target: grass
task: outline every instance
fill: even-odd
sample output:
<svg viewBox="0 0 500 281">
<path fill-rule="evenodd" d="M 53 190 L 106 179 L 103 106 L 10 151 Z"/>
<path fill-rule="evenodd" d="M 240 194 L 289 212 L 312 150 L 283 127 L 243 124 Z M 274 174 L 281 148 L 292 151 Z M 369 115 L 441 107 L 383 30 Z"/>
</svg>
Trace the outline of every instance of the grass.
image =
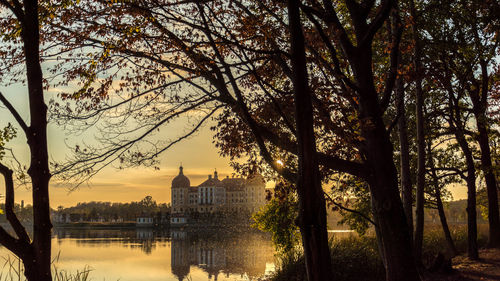
<svg viewBox="0 0 500 281">
<path fill-rule="evenodd" d="M 24 275 L 24 268 L 21 260 L 16 257 L 9 256 L 3 258 L 4 260 L 2 267 L 0 269 L 0 281 L 25 281 L 26 279 Z M 71 273 L 65 270 L 61 270 L 57 268 L 57 266 L 53 264 L 52 267 L 52 276 L 53 281 L 88 281 L 91 279 L 89 277 L 92 270 L 89 266 L 84 267 L 84 269 L 80 271 L 78 269 L 75 273 Z M 56 260 L 59 259 L 57 255 Z"/>
<path fill-rule="evenodd" d="M 345 281 L 372 281 L 385 279 L 385 270 L 382 262 L 379 256 L 376 238 L 372 235 L 368 235 L 361 237 L 352 235 L 350 237 L 331 240 L 330 245 L 333 271 L 332 276 L 334 280 Z M 306 281 L 306 275 L 303 254 L 299 251 L 285 256 L 279 257 L 275 274 L 268 280 L 272 281 Z M 423 261 L 425 267 L 431 264 L 438 253 L 448 253 L 447 244 L 440 226 L 428 226 L 424 233 L 423 248 Z M 459 253 L 465 253 L 467 249 L 467 231 L 466 226 L 450 226 L 455 245 Z M 485 246 L 487 241 L 487 226 L 481 225 L 478 229 L 478 244 L 480 248 Z"/>
<path fill-rule="evenodd" d="M 427 227 L 424 231 L 422 258 L 424 265 L 430 265 L 438 253 L 442 253 L 449 256 L 449 253 L 446 241 L 440 225 L 432 225 Z M 467 252 L 467 225 L 450 225 L 450 229 L 451 235 L 455 243 L 455 246 L 459 254 Z M 483 224 L 484 225 L 478 225 L 478 244 L 479 248 L 485 247 L 488 240 L 488 226 Z"/>
<path fill-rule="evenodd" d="M 384 278 L 385 274 L 382 262 L 378 255 L 376 239 L 373 237 L 365 237 L 349 236 L 351 237 L 340 239 L 335 239 L 330 242 L 331 251 L 332 265 L 334 269 L 332 276 L 334 280 L 359 281 L 380 280 Z M 300 252 L 296 252 L 279 258 L 276 274 L 273 275 L 270 280 L 275 281 L 299 281 L 306 280 L 306 274 L 304 264 L 304 257 Z"/>
</svg>

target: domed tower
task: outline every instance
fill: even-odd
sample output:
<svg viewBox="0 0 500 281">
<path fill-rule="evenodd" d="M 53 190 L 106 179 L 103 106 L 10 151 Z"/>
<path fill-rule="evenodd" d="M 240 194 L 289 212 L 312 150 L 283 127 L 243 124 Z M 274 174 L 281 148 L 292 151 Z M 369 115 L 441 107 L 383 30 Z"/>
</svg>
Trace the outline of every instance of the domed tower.
<svg viewBox="0 0 500 281">
<path fill-rule="evenodd" d="M 179 174 L 172 180 L 171 189 L 172 214 L 171 223 L 185 223 L 186 221 L 184 214 L 187 210 L 187 204 L 189 199 L 188 196 L 188 190 L 190 186 L 190 181 L 183 173 L 183 168 L 181 165 L 179 168 Z"/>
<path fill-rule="evenodd" d="M 183 173 L 183 168 L 181 165 L 179 168 L 179 173 L 172 181 L 172 189 L 179 188 L 186 188 L 190 187 L 190 181 Z"/>
</svg>

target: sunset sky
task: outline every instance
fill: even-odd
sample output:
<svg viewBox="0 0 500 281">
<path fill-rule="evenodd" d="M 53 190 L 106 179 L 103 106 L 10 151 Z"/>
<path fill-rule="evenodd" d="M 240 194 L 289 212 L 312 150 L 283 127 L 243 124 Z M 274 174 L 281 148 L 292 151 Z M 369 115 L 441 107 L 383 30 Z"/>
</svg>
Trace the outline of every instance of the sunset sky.
<svg viewBox="0 0 500 281">
<path fill-rule="evenodd" d="M 110 167 L 103 170 L 89 182 L 70 192 L 67 185 L 61 184 L 53 180 L 51 184 L 51 206 L 55 208 L 60 205 L 67 207 L 74 205 L 79 202 L 94 201 L 127 202 L 140 200 L 150 194 L 158 203 L 170 202 L 170 187 L 171 181 L 178 173 L 180 162 L 184 167 L 184 172 L 190 179 L 192 185 L 200 184 L 216 169 L 221 177 L 232 174 L 232 170 L 229 164 L 229 160 L 219 156 L 215 147 L 212 142 L 212 133 L 209 129 L 209 124 L 202 128 L 198 134 L 174 146 L 160 156 L 160 171 L 145 167 L 139 168 L 120 170 Z M 64 160 L 71 152 L 67 145 L 81 141 L 81 136 L 68 135 L 62 128 L 52 124 L 49 128 L 49 155 L 52 160 Z M 0 87 L 0 91 L 5 95 L 21 113 L 24 118 L 28 120 L 26 89 L 21 86 L 11 86 L 7 87 Z M 27 165 L 29 160 L 28 149 L 23 133 L 19 130 L 17 138 L 8 144 L 14 151 L 16 156 L 22 163 Z M 31 203 L 31 192 L 25 187 L 21 186 L 16 188 L 16 202 L 23 200 L 27 203 Z M 9 122 L 18 126 L 4 107 L 0 105 L 0 124 L 2 128 Z M 462 186 L 456 186 L 451 189 L 454 199 L 466 199 L 466 188 Z M 182 124 L 175 124 L 171 129 L 162 131 L 160 137 L 167 137 L 176 130 L 182 128 Z M 47 100 L 54 96 L 54 91 L 48 91 Z M 11 160 L 5 158 L 2 163 L 11 164 Z M 3 188 L 3 179 L 0 179 L 0 183 Z M 273 183 L 268 183 L 269 188 Z"/>
<path fill-rule="evenodd" d="M 68 185 L 59 183 L 53 179 L 51 183 L 51 207 L 74 205 L 79 202 L 92 201 L 102 201 L 121 202 L 138 201 L 150 194 L 158 202 L 170 202 L 170 184 L 173 177 L 177 175 L 179 166 L 182 162 L 185 173 L 190 179 L 193 185 L 200 184 L 215 168 L 221 176 L 231 175 L 232 171 L 229 165 L 229 161 L 219 156 L 215 147 L 212 143 L 212 133 L 209 128 L 211 124 L 207 124 L 194 136 L 174 146 L 160 156 L 160 170 L 145 167 L 121 170 L 111 167 L 104 169 L 89 182 L 82 185 L 74 191 L 69 192 Z M 62 127 L 51 124 L 48 131 L 49 136 L 49 156 L 52 161 L 63 161 L 72 151 L 68 146 L 82 141 L 82 136 L 69 135 Z M 9 87 L 0 87 L 0 91 L 9 99 L 27 122 L 29 118 L 28 109 L 27 90 L 21 86 L 11 86 Z M 18 129 L 18 137 L 6 145 L 13 149 L 18 160 L 23 164 L 28 165 L 29 161 L 28 147 L 22 132 Z M 16 190 L 16 202 L 23 200 L 27 203 L 31 203 L 31 193 L 26 187 L 20 186 Z M 0 106 L 0 125 L 2 129 L 9 122 L 19 128 L 14 120 L 3 106 Z M 182 130 L 182 124 L 174 124 L 170 132 L 167 127 L 158 137 L 174 135 L 176 130 Z M 12 166 L 12 159 L 5 158 L 2 163 Z M 46 100 L 54 97 L 54 91 L 49 91 Z M 91 137 L 85 137 L 85 143 L 92 143 Z M 3 189 L 3 177 L 0 182 Z"/>
</svg>

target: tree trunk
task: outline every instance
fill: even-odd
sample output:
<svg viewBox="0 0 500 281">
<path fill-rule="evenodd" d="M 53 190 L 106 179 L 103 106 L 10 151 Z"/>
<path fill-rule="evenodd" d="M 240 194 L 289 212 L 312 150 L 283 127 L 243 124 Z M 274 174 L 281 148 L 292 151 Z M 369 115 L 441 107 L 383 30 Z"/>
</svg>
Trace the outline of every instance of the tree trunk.
<svg viewBox="0 0 500 281">
<path fill-rule="evenodd" d="M 433 182 L 435 193 L 437 208 L 443 230 L 450 254 L 455 257 L 458 253 L 456 249 L 455 244 L 452 238 L 447 221 L 441 196 L 441 190 L 439 184 L 439 180 L 435 169 L 433 156 L 432 155 L 430 141 L 427 146 L 428 150 L 429 160 L 429 165 L 431 170 L 431 174 Z"/>
<path fill-rule="evenodd" d="M 489 240 L 488 247 L 500 248 L 500 221 L 499 212 L 498 193 L 498 189 L 495 175 L 494 175 L 491 158 L 491 154 L 489 144 L 489 139 L 485 122 L 479 120 L 487 118 L 484 115 L 480 117 L 476 117 L 479 133 L 478 137 L 481 151 L 481 165 L 485 178 L 488 200 L 488 210 L 489 232 Z"/>
<path fill-rule="evenodd" d="M 403 80 L 400 76 L 397 81 L 396 87 L 397 95 L 397 104 L 399 115 L 398 125 L 400 146 L 400 171 L 402 200 L 410 232 L 410 239 L 413 235 L 413 196 L 411 179 L 410 168 L 410 161 L 408 137 L 405 103 L 404 98 L 404 87 Z"/>
<path fill-rule="evenodd" d="M 466 158 L 467 174 L 466 178 L 467 190 L 468 197 L 467 200 L 467 212 L 468 220 L 467 218 L 468 226 L 468 257 L 471 259 L 478 259 L 477 228 L 476 194 L 476 180 L 474 162 L 472 152 L 469 147 L 464 134 L 460 129 L 456 129 L 455 133 L 457 141 Z"/>
<path fill-rule="evenodd" d="M 367 150 L 372 152 L 367 158 L 373 173 L 369 181 L 372 197 L 372 208 L 376 220 L 382 246 L 381 255 L 385 260 L 386 272 L 386 280 L 420 280 L 416 267 L 411 245 L 410 231 L 407 222 L 406 216 L 398 193 L 397 172 L 392 157 L 392 148 L 388 138 L 387 133 L 383 127 L 378 126 L 377 132 L 373 132 L 366 134 L 366 140 Z M 382 123 L 380 119 L 377 123 Z"/>
<path fill-rule="evenodd" d="M 45 281 L 52 280 L 51 273 L 51 231 L 52 225 L 50 219 L 49 190 L 49 181 L 51 176 L 48 165 L 47 132 L 47 108 L 44 101 L 43 90 L 43 78 L 40 64 L 39 49 L 39 36 L 38 5 L 37 1 L 24 1 L 25 18 L 22 22 L 22 35 L 26 60 L 27 79 L 28 83 L 30 116 L 30 126 L 27 131 L 27 137 L 31 155 L 31 161 L 28 173 L 32 180 L 33 216 L 33 224 L 34 228 L 32 245 L 33 249 L 32 253 L 23 260 L 28 268 L 29 274 L 35 274 L 37 278 L 32 280 Z M 30 258 L 30 262 L 25 260 Z"/>
<path fill-rule="evenodd" d="M 305 255 L 306 272 L 309 281 L 318 281 L 331 280 L 332 273 L 330 252 L 328 242 L 326 223 L 326 206 L 320 178 L 319 169 L 316 157 L 316 145 L 313 127 L 313 113 L 310 88 L 309 89 L 305 52 L 305 44 L 300 19 L 299 4 L 298 0 L 288 0 L 289 25 L 291 37 L 291 47 L 292 55 L 291 59 L 293 72 L 293 81 L 298 147 L 298 159 L 299 165 L 298 172 L 297 187 L 299 198 L 299 223 Z"/>
<path fill-rule="evenodd" d="M 468 197 L 467 204 L 468 226 L 468 257 L 471 259 L 479 259 L 478 253 L 477 234 L 477 223 L 476 200 L 476 194 L 475 177 L 474 173 L 470 174 L 472 172 L 468 171 L 467 181 Z"/>
<path fill-rule="evenodd" d="M 376 218 L 377 226 L 382 246 L 381 256 L 385 258 L 386 280 L 390 281 L 401 280 L 421 280 L 416 267 L 411 244 L 410 231 L 399 193 L 397 172 L 393 158 L 393 147 L 381 116 L 382 112 L 373 83 L 373 75 L 371 67 L 371 50 L 367 48 L 358 50 L 352 64 L 360 90 L 359 114 L 362 142 L 360 149 L 366 160 L 366 165 L 370 168 L 368 180 L 372 197 L 372 205 L 373 213 Z"/>
<path fill-rule="evenodd" d="M 436 195 L 437 206 L 438 212 L 445 237 L 446 240 L 448 245 L 449 250 L 452 256 L 456 256 L 458 253 L 451 235 L 444 210 L 443 202 L 442 202 L 440 189 L 438 184 L 436 182 L 434 185 Z"/>
<path fill-rule="evenodd" d="M 416 105 L 417 149 L 418 158 L 417 163 L 417 175 L 416 198 L 416 222 L 414 239 L 415 259 L 419 265 L 421 262 L 424 222 L 424 209 L 425 169 L 425 143 L 424 120 L 423 110 L 424 104 L 424 98 L 422 88 L 421 44 L 418 32 L 417 23 L 417 14 L 413 0 L 410 0 L 410 13 L 414 21 L 412 28 L 413 39 L 415 46 L 413 58 L 413 62 L 417 76 L 415 83 Z"/>
<path fill-rule="evenodd" d="M 489 77 L 486 62 L 481 60 L 482 81 L 481 86 L 481 93 L 479 90 L 471 91 L 470 92 L 471 99 L 473 103 L 473 111 L 475 116 L 477 129 L 479 133 L 477 137 L 480 148 L 481 156 L 481 166 L 485 179 L 487 192 L 488 202 L 489 239 L 488 247 L 500 248 L 500 219 L 498 197 L 498 188 L 496 178 L 494 174 L 489 143 L 488 128 L 488 124 L 486 115 L 487 103 L 487 98 L 489 86 Z"/>
</svg>

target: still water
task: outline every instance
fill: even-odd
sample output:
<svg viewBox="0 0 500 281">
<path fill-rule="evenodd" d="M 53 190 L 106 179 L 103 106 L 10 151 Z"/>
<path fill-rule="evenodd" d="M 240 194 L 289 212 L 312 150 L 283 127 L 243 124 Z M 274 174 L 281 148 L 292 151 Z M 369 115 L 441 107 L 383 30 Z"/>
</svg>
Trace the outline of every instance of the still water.
<svg viewBox="0 0 500 281">
<path fill-rule="evenodd" d="M 231 281 L 240 280 L 256 280 L 274 270 L 274 252 L 269 236 L 252 230 L 239 229 L 234 231 L 224 230 L 167 230 L 143 229 L 112 229 L 108 230 L 90 229 L 63 229 L 54 229 L 52 247 L 56 265 L 59 270 L 63 270 L 73 273 L 88 267 L 92 270 L 90 275 L 91 280 L 122 281 L 163 281 L 186 280 L 192 281 L 211 280 Z M 0 256 L 7 256 L 6 249 L 1 249 Z"/>
</svg>

